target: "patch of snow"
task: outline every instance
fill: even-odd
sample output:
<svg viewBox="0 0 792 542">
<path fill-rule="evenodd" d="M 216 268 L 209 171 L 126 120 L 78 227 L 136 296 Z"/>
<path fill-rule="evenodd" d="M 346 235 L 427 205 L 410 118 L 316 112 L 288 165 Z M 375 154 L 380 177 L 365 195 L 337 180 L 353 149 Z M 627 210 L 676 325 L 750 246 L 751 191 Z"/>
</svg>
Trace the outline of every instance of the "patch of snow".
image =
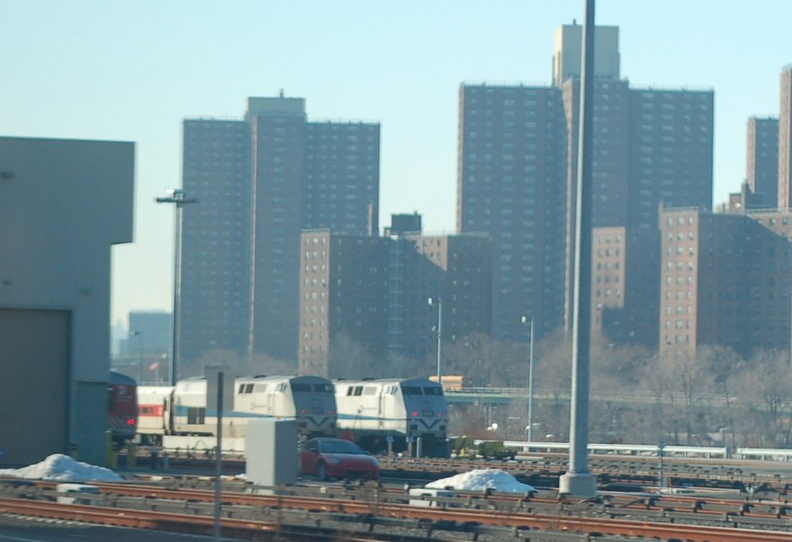
<svg viewBox="0 0 792 542">
<path fill-rule="evenodd" d="M 18 469 L 0 469 L 0 476 L 8 476 L 27 479 L 36 479 L 58 481 L 72 481 L 76 482 L 89 481 L 106 481 L 110 482 L 123 481 L 123 477 L 109 469 L 77 461 L 67 455 L 59 454 L 52 454 L 41 462 Z"/>
<path fill-rule="evenodd" d="M 459 490 L 476 491 L 482 491 L 488 489 L 500 492 L 521 493 L 536 492 L 537 490 L 533 486 L 519 482 L 509 473 L 500 469 L 476 469 L 453 476 L 428 483 L 423 487 L 442 489 L 449 487 Z"/>
</svg>

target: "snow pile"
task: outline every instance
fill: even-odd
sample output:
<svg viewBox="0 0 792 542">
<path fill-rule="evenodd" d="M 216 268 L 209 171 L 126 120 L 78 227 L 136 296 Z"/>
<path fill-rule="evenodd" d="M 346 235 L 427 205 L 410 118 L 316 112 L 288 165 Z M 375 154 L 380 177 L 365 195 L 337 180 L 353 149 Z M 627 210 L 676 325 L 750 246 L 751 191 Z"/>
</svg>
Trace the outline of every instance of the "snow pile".
<svg viewBox="0 0 792 542">
<path fill-rule="evenodd" d="M 475 469 L 470 471 L 453 476 L 428 483 L 423 487 L 430 488 L 443 489 L 449 487 L 459 490 L 474 491 L 482 491 L 488 489 L 500 492 L 523 493 L 534 492 L 538 491 L 533 486 L 519 482 L 509 473 L 500 469 Z"/>
<path fill-rule="evenodd" d="M 103 467 L 99 467 L 76 461 L 67 455 L 59 454 L 53 454 L 41 462 L 18 469 L 0 469 L 0 476 L 9 476 L 27 479 L 36 479 L 58 481 L 71 481 L 75 482 L 88 481 L 106 481 L 110 482 L 123 481 L 123 477 L 111 470 Z"/>
</svg>

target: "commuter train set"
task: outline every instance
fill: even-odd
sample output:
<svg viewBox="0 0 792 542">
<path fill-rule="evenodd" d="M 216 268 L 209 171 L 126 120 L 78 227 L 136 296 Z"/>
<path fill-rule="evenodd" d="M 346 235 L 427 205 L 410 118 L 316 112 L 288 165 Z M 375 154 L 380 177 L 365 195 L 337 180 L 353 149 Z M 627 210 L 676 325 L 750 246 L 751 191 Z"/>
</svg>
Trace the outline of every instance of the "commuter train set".
<svg viewBox="0 0 792 542">
<path fill-rule="evenodd" d="M 320 436 L 338 436 L 352 440 L 373 453 L 416 451 L 419 445 L 423 456 L 445 456 L 447 452 L 446 439 L 448 410 L 441 385 L 428 379 L 332 380 L 317 376 L 259 376 L 235 378 L 233 410 L 222 411 L 222 433 L 224 437 L 244 437 L 248 420 L 264 418 L 296 419 L 300 437 L 304 439 Z M 165 435 L 215 435 L 217 427 L 217 407 L 207 403 L 207 379 L 202 376 L 179 381 L 175 386 L 137 386 L 138 410 L 137 434 L 142 443 L 160 444 Z"/>
</svg>

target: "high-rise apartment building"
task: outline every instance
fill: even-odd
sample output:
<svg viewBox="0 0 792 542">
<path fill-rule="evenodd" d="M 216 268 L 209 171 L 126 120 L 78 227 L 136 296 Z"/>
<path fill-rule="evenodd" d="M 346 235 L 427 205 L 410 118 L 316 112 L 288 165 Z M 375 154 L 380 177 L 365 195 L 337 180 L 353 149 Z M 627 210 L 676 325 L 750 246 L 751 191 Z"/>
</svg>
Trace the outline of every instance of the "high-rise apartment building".
<svg viewBox="0 0 792 542">
<path fill-rule="evenodd" d="M 744 357 L 748 357 L 760 349 L 783 351 L 790 347 L 790 246 L 789 237 L 792 233 L 792 215 L 786 211 L 759 211 L 746 214 L 713 213 L 695 208 L 674 209 L 661 210 L 662 262 L 660 334 L 659 352 L 662 357 L 691 358 L 704 346 L 728 346 Z"/>
<path fill-rule="evenodd" d="M 593 140 L 592 197 L 592 223 L 594 228 L 624 227 L 627 223 L 629 207 L 629 186 L 624 180 L 628 178 L 629 164 L 629 104 L 629 82 L 607 79 L 595 81 L 594 106 Z M 564 324 L 569 330 L 572 326 L 573 300 L 575 214 L 577 173 L 580 84 L 579 79 L 567 79 L 561 86 L 568 133 L 567 143 L 568 157 L 565 189 L 567 202 L 565 259 L 566 283 L 564 310 Z M 607 305 L 611 311 L 617 307 L 607 304 L 615 299 L 598 299 L 593 291 L 592 306 Z M 623 311 L 624 295 L 623 291 L 618 305 Z M 601 323 L 601 312 L 591 316 Z M 593 331 L 600 332 L 609 327 L 599 327 Z M 623 267 L 620 271 L 624 276 L 626 272 Z"/>
<path fill-rule="evenodd" d="M 177 370 L 183 374 L 203 374 L 203 357 L 211 352 L 230 351 L 239 356 L 246 355 L 248 339 L 251 241 L 250 223 L 251 179 L 251 130 L 245 121 L 188 119 L 183 124 L 183 187 L 189 194 L 197 197 L 199 203 L 182 209 L 182 235 L 181 264 L 175 301 L 177 305 Z"/>
<path fill-rule="evenodd" d="M 408 368 L 389 365 L 389 360 L 404 359 L 426 363 L 436 345 L 437 300 L 442 306 L 442 337 L 444 341 L 456 341 L 477 333 L 489 334 L 490 316 L 491 258 L 489 238 L 480 235 L 424 236 L 412 226 L 404 233 L 391 226 L 388 236 L 378 237 L 339 234 L 326 230 L 304 230 L 301 242 L 299 372 L 353 378 L 399 374 Z M 430 297 L 434 299 L 434 307 L 427 304 Z"/>
<path fill-rule="evenodd" d="M 778 208 L 778 164 L 779 122 L 777 118 L 762 118 L 752 117 L 748 119 L 747 130 L 746 180 L 755 204 L 763 207 Z"/>
<path fill-rule="evenodd" d="M 623 272 L 623 308 L 618 315 L 610 305 L 610 318 L 603 322 L 602 331 L 614 342 L 637 342 L 652 346 L 657 345 L 659 238 L 657 224 L 658 204 L 707 207 L 711 206 L 714 93 L 709 90 L 631 89 L 627 80 L 619 80 L 618 61 L 618 29 L 614 27 L 597 27 L 594 56 L 608 58 L 595 75 L 593 126 L 592 219 L 594 228 L 625 227 L 625 266 Z M 569 134 L 569 163 L 567 180 L 568 210 L 575 209 L 575 188 L 577 181 L 577 157 L 579 114 L 579 73 L 568 69 L 568 79 L 553 82 L 562 89 Z M 564 26 L 557 32 L 556 49 L 566 47 L 578 52 L 556 52 L 556 57 L 579 55 L 581 26 Z M 565 322 L 568 327 L 572 325 L 572 272 L 574 268 L 573 247 L 570 241 L 566 254 L 567 286 Z M 567 222 L 567 238 L 572 241 L 575 224 L 574 213 L 569 212 Z M 593 289 L 592 307 L 604 304 Z M 558 40 L 559 33 L 568 39 Z"/>
<path fill-rule="evenodd" d="M 379 189 L 379 124 L 355 122 L 308 122 L 303 98 L 250 98 L 244 121 L 190 119 L 184 122 L 184 189 L 200 201 L 183 213 L 181 278 L 179 320 L 180 364 L 187 373 L 201 372 L 209 352 L 229 349 L 241 358 L 255 360 L 262 355 L 295 363 L 298 343 L 300 236 L 301 229 L 322 227 L 345 233 L 364 235 L 376 230 Z"/>
<path fill-rule="evenodd" d="M 618 319 L 624 316 L 625 293 L 624 292 L 626 260 L 626 232 L 623 226 L 617 227 L 599 227 L 593 229 L 592 258 L 592 301 L 591 308 L 592 336 L 601 336 L 604 329 L 617 329 L 621 327 Z"/>
<path fill-rule="evenodd" d="M 493 238 L 493 331 L 499 339 L 519 337 L 519 314 L 534 313 L 541 335 L 562 325 L 571 327 L 575 195 L 579 115 L 579 69 L 582 26 L 566 25 L 557 30 L 553 66 L 553 87 L 463 85 L 460 95 L 460 122 L 457 208 L 459 232 L 485 231 Z M 597 27 L 595 46 L 596 64 L 593 125 L 592 216 L 594 228 L 622 228 L 621 299 L 596 299 L 596 288 L 592 288 L 592 306 L 609 308 L 602 330 L 614 342 L 638 342 L 653 346 L 657 344 L 659 250 L 658 205 L 710 207 L 711 203 L 714 93 L 710 90 L 634 89 L 619 74 L 618 27 Z"/>
<path fill-rule="evenodd" d="M 461 233 L 486 233 L 492 240 L 492 334 L 497 339 L 519 341 L 525 336 L 521 317 L 528 315 L 534 316 L 539 337 L 563 324 L 566 173 L 567 169 L 567 132 L 561 93 L 554 87 L 508 86 L 493 86 L 485 84 L 463 84 L 460 89 L 459 110 L 459 145 L 457 191 L 457 230 Z"/>
<path fill-rule="evenodd" d="M 629 189 L 626 256 L 625 313 L 621 329 L 605 330 L 620 340 L 641 343 L 654 348 L 658 343 L 658 330 L 660 265 L 659 205 L 678 207 L 692 206 L 711 209 L 713 180 L 714 93 L 710 90 L 631 89 L 629 177 L 624 180 Z"/>
<path fill-rule="evenodd" d="M 388 238 L 359 235 L 336 234 L 328 229 L 303 231 L 301 237 L 300 269 L 299 334 L 298 370 L 300 374 L 315 374 L 351 378 L 372 376 L 367 374 L 348 374 L 370 359 L 385 360 L 387 352 L 386 343 L 388 316 L 387 304 L 388 292 L 387 270 L 388 266 Z"/>
</svg>

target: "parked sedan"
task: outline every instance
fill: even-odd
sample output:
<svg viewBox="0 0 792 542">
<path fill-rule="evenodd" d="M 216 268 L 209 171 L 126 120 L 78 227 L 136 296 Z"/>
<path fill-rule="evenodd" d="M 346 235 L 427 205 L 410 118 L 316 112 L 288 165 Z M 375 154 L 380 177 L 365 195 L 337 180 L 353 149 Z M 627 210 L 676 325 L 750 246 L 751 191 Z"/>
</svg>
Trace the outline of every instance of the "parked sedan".
<svg viewBox="0 0 792 542">
<path fill-rule="evenodd" d="M 312 439 L 305 442 L 300 451 L 300 466 L 302 474 L 314 475 L 321 480 L 333 478 L 355 478 L 378 479 L 380 474 L 380 466 L 378 460 L 353 442 L 338 438 L 322 437 Z"/>
</svg>

